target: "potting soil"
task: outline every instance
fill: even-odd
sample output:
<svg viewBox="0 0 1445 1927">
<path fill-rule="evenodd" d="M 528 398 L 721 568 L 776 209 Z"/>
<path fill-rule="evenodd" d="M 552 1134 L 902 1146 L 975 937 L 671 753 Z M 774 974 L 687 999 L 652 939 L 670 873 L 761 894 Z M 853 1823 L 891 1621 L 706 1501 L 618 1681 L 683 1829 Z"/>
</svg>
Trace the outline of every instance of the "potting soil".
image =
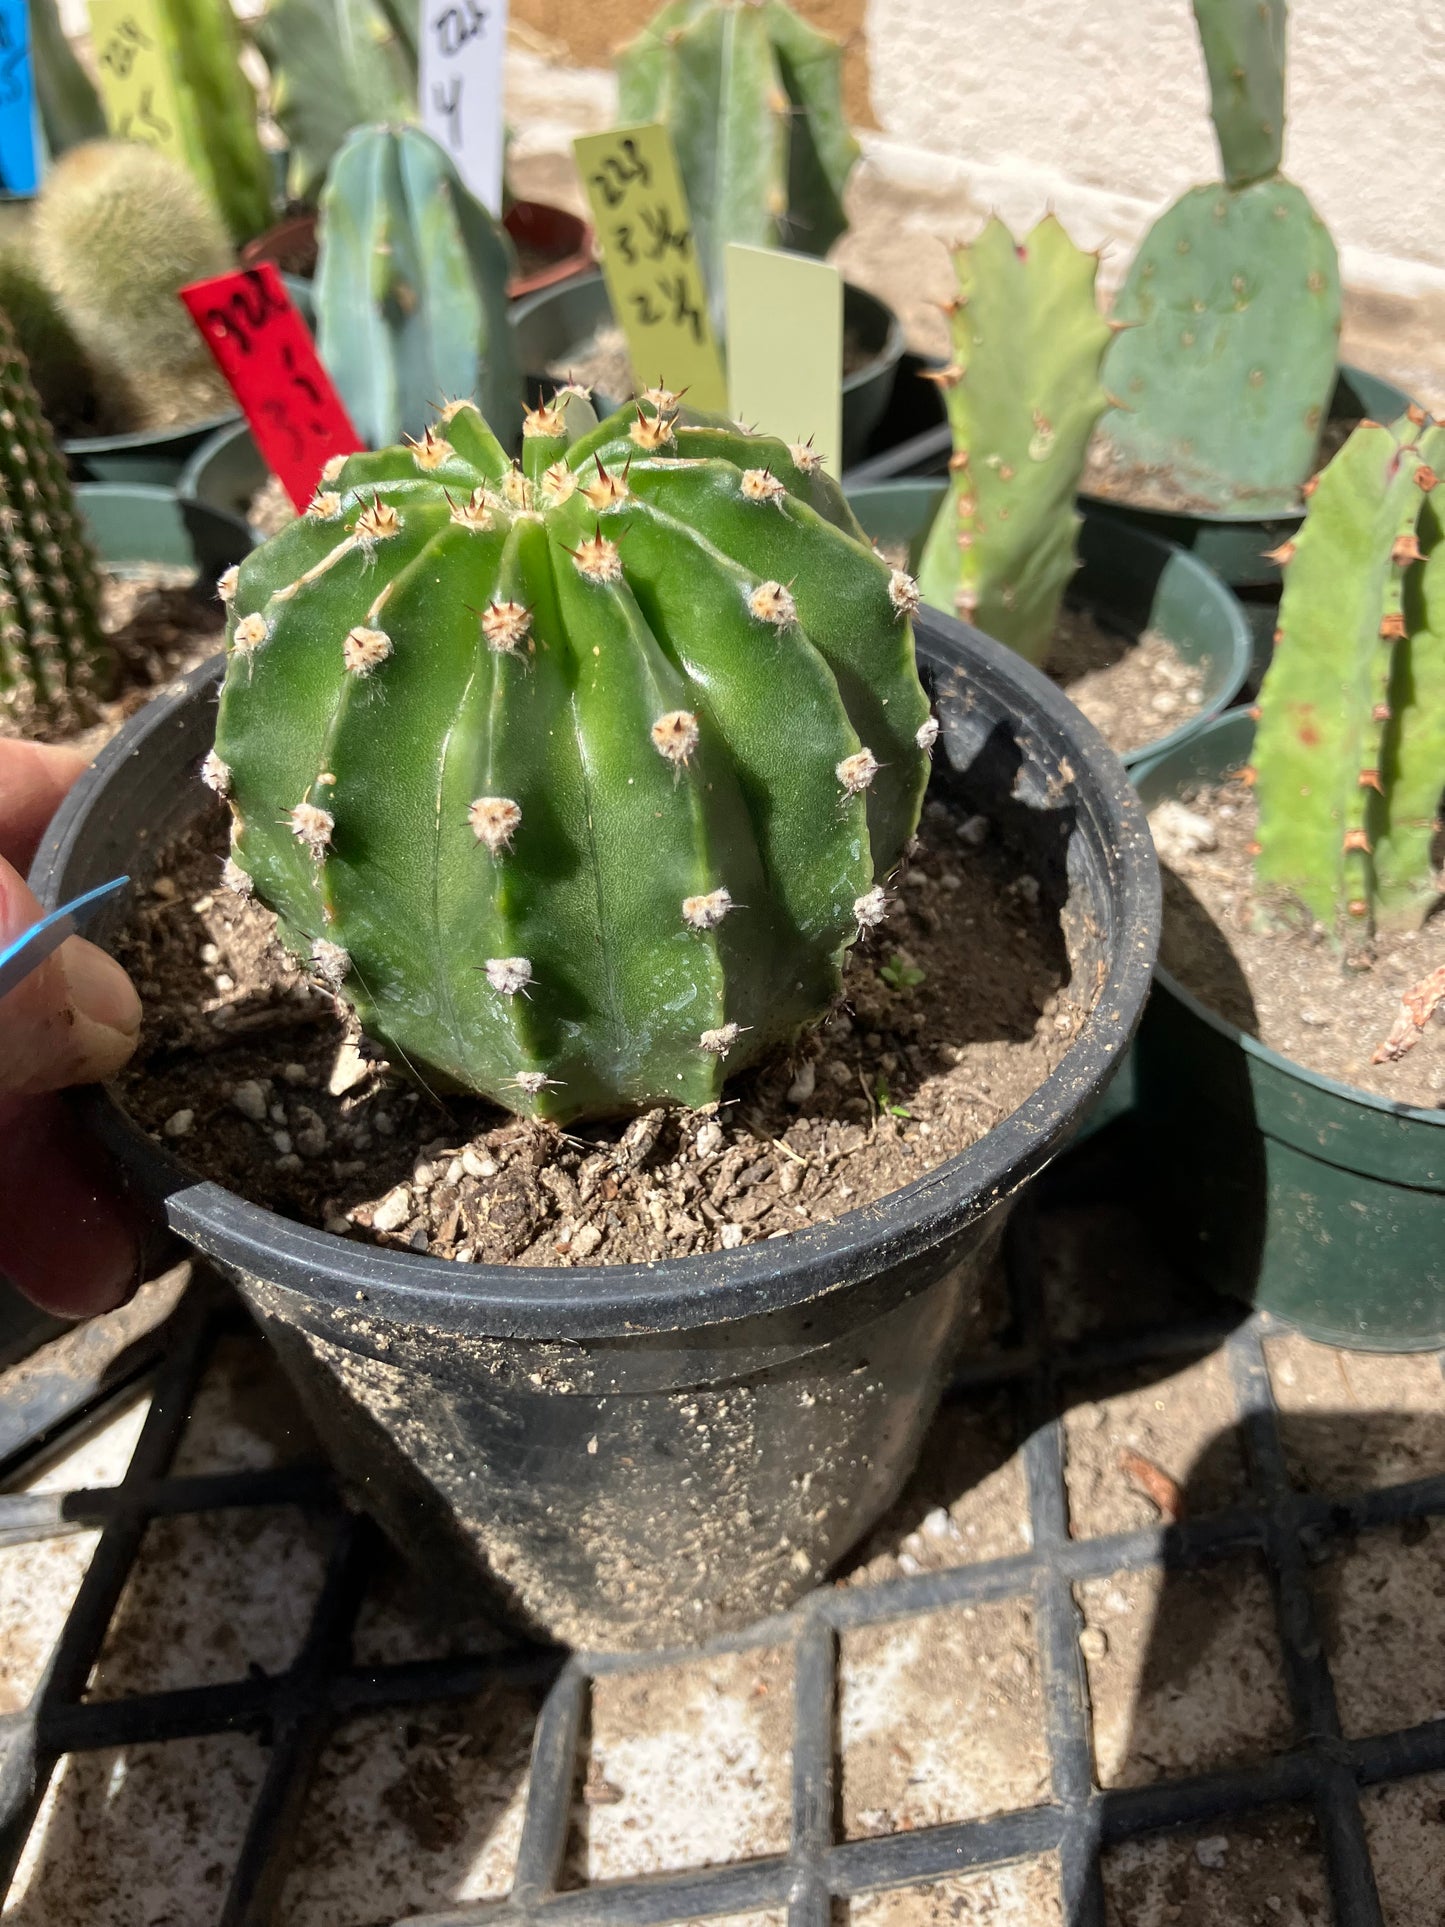
<svg viewBox="0 0 1445 1927">
<path fill-rule="evenodd" d="M 508 1117 L 481 1100 L 442 1099 L 361 1051 L 344 1012 L 301 979 L 276 938 L 271 914 L 217 887 L 226 823 L 220 808 L 161 862 L 116 950 L 137 981 L 146 1010 L 141 1047 L 121 1081 L 122 1102 L 195 1170 L 253 1199 L 345 1235 L 464 1261 L 554 1265 L 635 1262 L 734 1247 L 823 1222 L 899 1189 L 980 1138 L 1036 1090 L 1065 1054 L 1085 1018 L 1090 986 L 1071 985 L 1057 911 L 996 843 L 985 818 L 961 821 L 941 804 L 928 806 L 918 855 L 891 892 L 892 910 L 878 935 L 852 953 L 842 1006 L 788 1058 L 741 1074 L 713 1113 L 656 1110 L 637 1120 L 559 1130 Z"/>
<path fill-rule="evenodd" d="M 1304 1067 L 1391 1100 L 1428 1109 L 1445 1107 L 1445 1008 L 1427 1023 L 1403 1058 L 1376 1064 L 1371 1060 L 1396 1020 L 1403 994 L 1445 964 L 1445 914 L 1437 914 L 1421 928 L 1379 937 L 1371 954 L 1345 960 L 1307 916 L 1275 928 L 1258 928 L 1252 853 L 1258 818 L 1252 790 L 1236 781 L 1189 794 L 1183 805 L 1165 802 L 1150 814 L 1163 869 L 1164 909 L 1161 963 L 1216 1014 Z"/>
</svg>

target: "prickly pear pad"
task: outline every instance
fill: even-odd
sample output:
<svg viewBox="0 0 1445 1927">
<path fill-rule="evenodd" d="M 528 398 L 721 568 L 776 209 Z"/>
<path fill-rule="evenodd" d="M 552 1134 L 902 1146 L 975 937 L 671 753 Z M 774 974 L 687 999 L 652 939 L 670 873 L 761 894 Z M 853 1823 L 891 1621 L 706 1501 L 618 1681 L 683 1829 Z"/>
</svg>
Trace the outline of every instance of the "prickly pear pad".
<svg viewBox="0 0 1445 1927">
<path fill-rule="evenodd" d="M 378 1038 L 426 1078 L 483 1093 L 517 1112 L 560 1119 L 715 1100 L 725 1076 L 819 1016 L 837 993 L 846 946 L 885 913 L 884 885 L 918 823 L 934 727 L 913 661 L 913 583 L 878 560 L 811 452 L 680 411 L 677 397 L 656 390 L 599 425 L 574 393 L 530 415 L 518 468 L 470 404 L 452 408 L 416 443 L 346 460 L 301 519 L 241 565 L 228 626 L 229 661 L 209 779 L 230 796 L 235 821 L 231 881 L 276 909 L 288 938 Z"/>
</svg>

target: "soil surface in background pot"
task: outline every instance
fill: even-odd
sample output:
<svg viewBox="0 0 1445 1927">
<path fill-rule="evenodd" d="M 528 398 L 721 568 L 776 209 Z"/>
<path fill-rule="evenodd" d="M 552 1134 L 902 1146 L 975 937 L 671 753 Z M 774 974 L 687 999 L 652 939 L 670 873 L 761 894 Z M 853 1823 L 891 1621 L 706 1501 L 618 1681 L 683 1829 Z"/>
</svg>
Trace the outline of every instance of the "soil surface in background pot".
<svg viewBox="0 0 1445 1927">
<path fill-rule="evenodd" d="M 624 331 L 609 321 L 548 365 L 543 372 L 557 381 L 572 381 L 618 401 L 630 397 L 656 377 L 639 384 L 634 373 Z M 874 360 L 879 350 L 867 347 L 855 329 L 844 326 L 842 372 L 845 378 Z"/>
<path fill-rule="evenodd" d="M 1396 1061 L 1370 1061 L 1396 1021 L 1403 994 L 1445 964 L 1445 914 L 1436 914 L 1422 930 L 1381 936 L 1373 958 L 1347 964 L 1307 919 L 1296 929 L 1255 930 L 1256 903 L 1251 850 L 1258 825 L 1253 793 L 1236 783 L 1204 789 L 1155 807 L 1149 816 L 1161 862 L 1165 897 L 1160 962 L 1208 1008 L 1303 1067 L 1397 1102 L 1424 1108 L 1445 1108 L 1445 1007 L 1417 1033 L 1418 1042 Z"/>
<path fill-rule="evenodd" d="M 1168 465 L 1127 461 L 1102 433 L 1091 442 L 1080 484 L 1080 492 L 1131 507 L 1179 515 L 1221 513 L 1218 504 L 1184 487 Z M 1312 473 L 1325 466 L 1343 446 L 1359 420 L 1330 417 L 1322 431 Z M 1293 510 L 1270 509 L 1269 518 L 1284 513 L 1303 513 L 1304 500 L 1302 495 Z M 1250 512 L 1246 502 L 1222 512 L 1247 517 Z"/>
<path fill-rule="evenodd" d="M 1058 1064 L 1083 1023 L 1092 986 L 1071 986 L 1057 910 L 997 843 L 987 822 L 929 803 L 917 856 L 897 885 L 885 930 L 852 954 L 843 1007 L 791 1057 L 741 1074 L 712 1112 L 653 1111 L 640 1118 L 560 1130 L 509 1117 L 481 1100 L 436 1098 L 367 1056 L 332 999 L 302 980 L 277 940 L 271 914 L 218 887 L 228 828 L 219 805 L 159 860 L 115 951 L 136 979 L 146 1006 L 141 1048 L 117 1086 L 124 1105 L 196 1172 L 288 1216 L 387 1245 L 489 1263 L 639 1262 L 741 1245 L 827 1220 L 893 1192 L 979 1139 L 1035 1091 Z"/>
<path fill-rule="evenodd" d="M 214 591 L 197 589 L 194 569 L 157 567 L 117 576 L 102 572 L 101 621 L 119 659 L 116 680 L 108 699 L 98 706 L 97 721 L 79 733 L 54 731 L 36 725 L 19 712 L 0 705 L 0 735 L 24 735 L 40 741 L 64 740 L 92 755 L 164 684 L 186 673 L 221 648 L 225 611 Z"/>
<path fill-rule="evenodd" d="M 1204 670 L 1185 661 L 1169 638 L 1153 628 L 1135 637 L 1106 625 L 1089 608 L 1064 606 L 1060 612 L 1045 669 L 1118 754 L 1124 755 L 1158 740 L 1195 717 L 1204 699 Z M 890 566 L 907 570 L 910 562 L 906 543 L 883 543 L 876 546 Z"/>
</svg>

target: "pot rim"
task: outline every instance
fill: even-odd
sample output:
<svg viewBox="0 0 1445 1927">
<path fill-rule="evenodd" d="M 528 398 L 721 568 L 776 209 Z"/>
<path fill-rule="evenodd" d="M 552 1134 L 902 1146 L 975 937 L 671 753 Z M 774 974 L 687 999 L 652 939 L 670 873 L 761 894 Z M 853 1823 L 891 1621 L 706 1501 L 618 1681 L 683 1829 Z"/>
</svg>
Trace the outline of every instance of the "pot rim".
<svg viewBox="0 0 1445 1927">
<path fill-rule="evenodd" d="M 896 365 L 906 348 L 905 330 L 899 315 L 884 298 L 843 277 L 845 302 L 850 295 L 875 307 L 888 319 L 882 348 L 841 380 L 841 392 L 846 396 L 865 386 L 880 375 L 887 367 Z M 520 328 L 538 308 L 562 294 L 598 285 L 606 292 L 605 278 L 600 268 L 595 266 L 518 299 L 512 306 L 513 326 Z"/>
<path fill-rule="evenodd" d="M 1107 531 L 1109 539 L 1145 551 L 1163 551 L 1171 564 L 1189 578 L 1216 609 L 1229 633 L 1228 667 L 1216 696 L 1196 715 L 1132 750 L 1117 752 L 1126 769 L 1136 773 L 1148 763 L 1190 740 L 1235 704 L 1252 668 L 1253 640 L 1244 608 L 1232 586 L 1197 555 L 1159 532 L 1102 510 L 1092 497 L 1078 497 L 1083 520 Z M 898 476 L 849 486 L 844 478 L 843 489 L 851 507 L 856 498 L 885 492 L 927 491 L 941 499 L 949 484 L 945 476 Z M 1072 584 L 1065 589 L 1065 602 L 1070 602 Z"/>
<path fill-rule="evenodd" d="M 1156 963 L 1154 974 L 1159 986 L 1217 1034 L 1276 1071 L 1328 1096 L 1400 1119 L 1437 1128 L 1445 1128 L 1445 1108 L 1427 1109 L 1393 1100 L 1308 1068 L 1221 1017 L 1174 977 L 1162 963 Z M 1252 736 L 1254 721 L 1247 707 L 1237 706 L 1210 720 L 1188 742 L 1156 755 L 1134 772 L 1137 784 L 1158 772 L 1179 749 L 1196 748 L 1205 738 L 1235 727 L 1247 727 Z"/>
<path fill-rule="evenodd" d="M 245 419 L 240 410 L 234 406 L 219 413 L 162 429 L 131 431 L 123 434 L 65 439 L 61 446 L 67 455 L 82 457 L 124 453 L 162 447 L 168 443 L 200 436 L 207 440 L 218 431 Z"/>
<path fill-rule="evenodd" d="M 193 1174 L 130 1119 L 107 1086 L 87 1094 L 99 1132 L 147 1188 L 164 1193 L 172 1227 L 211 1256 L 330 1305 L 354 1307 L 359 1295 L 381 1316 L 474 1334 L 632 1338 L 735 1321 L 823 1296 L 857 1275 L 860 1261 L 875 1269 L 921 1255 L 954 1228 L 991 1210 L 1051 1159 L 1083 1107 L 1122 1062 L 1149 989 L 1159 934 L 1161 885 L 1143 807 L 1121 765 L 1095 730 L 1045 677 L 988 637 L 926 609 L 914 619 L 920 654 L 934 671 L 962 670 L 1071 767 L 1079 834 L 1090 835 L 1101 858 L 1114 929 L 1103 980 L 1083 1025 L 1058 1066 L 1023 1104 L 976 1143 L 895 1192 L 833 1220 L 748 1247 L 638 1264 L 565 1268 L 471 1265 L 356 1243 L 286 1218 Z M 77 782 L 57 814 L 35 860 L 30 880 L 43 905 L 53 908 L 62 875 L 94 809 L 102 809 L 110 771 L 138 755 L 189 698 L 207 696 L 223 665 L 216 657 L 138 712 Z"/>
</svg>

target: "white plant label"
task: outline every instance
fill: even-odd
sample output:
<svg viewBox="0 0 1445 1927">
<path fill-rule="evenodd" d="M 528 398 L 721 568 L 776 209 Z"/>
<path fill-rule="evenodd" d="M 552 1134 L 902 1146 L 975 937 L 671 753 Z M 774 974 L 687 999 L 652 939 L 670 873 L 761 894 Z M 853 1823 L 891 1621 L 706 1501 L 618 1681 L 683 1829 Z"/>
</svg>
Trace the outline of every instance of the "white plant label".
<svg viewBox="0 0 1445 1927">
<path fill-rule="evenodd" d="M 419 105 L 423 126 L 451 157 L 468 189 L 497 216 L 501 213 L 504 145 L 503 72 L 507 22 L 507 0 L 421 0 L 419 46 Z"/>
</svg>

